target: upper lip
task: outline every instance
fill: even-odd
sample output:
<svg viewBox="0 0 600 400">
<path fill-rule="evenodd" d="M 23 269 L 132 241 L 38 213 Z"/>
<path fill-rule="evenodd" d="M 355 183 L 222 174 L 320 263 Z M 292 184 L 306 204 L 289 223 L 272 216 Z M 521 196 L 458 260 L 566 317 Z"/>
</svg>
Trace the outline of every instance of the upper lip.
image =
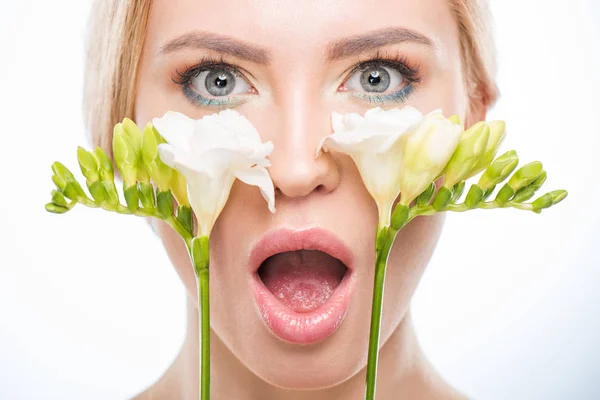
<svg viewBox="0 0 600 400">
<path fill-rule="evenodd" d="M 349 247 L 336 235 L 330 231 L 320 228 L 293 229 L 285 228 L 280 228 L 266 233 L 255 243 L 250 252 L 249 264 L 250 272 L 254 273 L 266 259 L 276 254 L 289 251 L 304 250 L 318 250 L 326 253 L 340 260 L 347 267 L 351 270 L 353 269 L 353 254 Z"/>
</svg>

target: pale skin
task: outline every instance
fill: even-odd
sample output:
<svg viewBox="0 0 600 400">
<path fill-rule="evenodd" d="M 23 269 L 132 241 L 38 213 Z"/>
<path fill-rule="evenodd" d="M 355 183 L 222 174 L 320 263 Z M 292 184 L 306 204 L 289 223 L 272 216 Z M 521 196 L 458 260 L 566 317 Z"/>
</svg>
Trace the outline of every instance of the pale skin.
<svg viewBox="0 0 600 400">
<path fill-rule="evenodd" d="M 469 103 L 465 87 L 456 22 L 445 0 L 313 1 L 306 3 L 288 0 L 221 1 L 218 5 L 206 1 L 154 0 L 152 5 L 147 35 L 140 65 L 135 119 L 139 126 L 171 109 L 198 118 L 225 108 L 233 108 L 251 120 L 264 141 L 274 142 L 270 171 L 276 191 L 276 214 L 271 214 L 257 189 L 237 181 L 211 235 L 210 295 L 211 319 L 211 399 L 257 400 L 261 399 L 300 400 L 362 399 L 364 393 L 375 256 L 374 243 L 378 212 L 351 159 L 337 153 L 314 156 L 319 140 L 332 132 L 330 112 L 362 112 L 375 106 L 390 108 L 410 104 L 425 113 L 441 107 L 446 116 L 457 114 L 467 123 L 485 118 L 485 108 Z M 250 291 L 247 265 L 250 248 L 266 231 L 281 227 L 300 229 L 317 226 L 333 232 L 353 250 L 356 261 L 357 286 L 348 313 L 335 333 L 317 344 L 303 345 L 287 343 L 273 335 L 260 317 Z M 442 380 L 421 351 L 411 322 L 410 301 L 437 243 L 443 223 L 443 216 L 417 218 L 399 233 L 388 263 L 381 332 L 377 399 L 461 399 L 466 398 Z M 165 224 L 156 222 L 154 226 L 188 292 L 187 335 L 178 356 L 161 379 L 136 398 L 143 399 L 198 399 L 198 330 L 196 281 L 185 247 L 178 235 Z M 419 80 L 403 102 L 386 101 L 370 102 L 356 93 L 372 94 L 355 85 L 346 84 L 353 66 L 377 56 L 400 54 L 410 65 L 419 67 Z M 172 79 L 175 71 L 183 72 L 206 55 L 240 67 L 244 78 L 236 77 L 241 92 L 222 97 L 232 101 L 219 107 L 195 105 Z M 207 50 L 207 36 L 250 46 L 252 51 L 237 55 L 222 53 L 223 41 Z M 188 42 L 173 40 L 194 32 L 201 35 Z M 406 81 L 384 92 L 391 93 L 406 87 Z M 368 39 L 342 46 L 358 36 Z M 389 28 L 405 29 L 391 34 Z M 380 38 L 377 44 L 367 38 Z"/>
</svg>

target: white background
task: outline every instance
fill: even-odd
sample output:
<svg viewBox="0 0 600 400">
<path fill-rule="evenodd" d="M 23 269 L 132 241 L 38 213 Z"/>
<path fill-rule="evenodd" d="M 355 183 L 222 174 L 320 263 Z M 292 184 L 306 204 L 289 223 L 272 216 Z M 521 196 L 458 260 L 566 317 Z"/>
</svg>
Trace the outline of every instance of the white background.
<svg viewBox="0 0 600 400">
<path fill-rule="evenodd" d="M 600 193 L 596 180 L 600 139 L 600 31 L 600 3 L 596 0 L 546 1 L 504 0 L 493 2 L 500 64 L 499 83 L 503 97 L 488 117 L 508 120 L 509 134 L 504 149 L 517 148 L 522 160 L 542 159 L 549 174 L 545 189 L 567 188 L 571 194 L 563 204 L 540 215 L 512 211 L 482 211 L 450 216 L 442 240 L 413 302 L 418 335 L 428 356 L 450 382 L 477 399 L 600 399 L 600 226 L 598 204 Z M 0 399 L 124 399 L 142 390 L 160 376 L 177 352 L 185 332 L 184 292 L 158 240 L 142 220 L 79 208 L 63 217 L 45 213 L 43 206 L 52 188 L 50 166 L 57 159 L 76 169 L 75 146 L 86 145 L 81 117 L 81 90 L 83 75 L 83 33 L 90 1 L 1 0 L 0 5 L 0 259 Z"/>
</svg>

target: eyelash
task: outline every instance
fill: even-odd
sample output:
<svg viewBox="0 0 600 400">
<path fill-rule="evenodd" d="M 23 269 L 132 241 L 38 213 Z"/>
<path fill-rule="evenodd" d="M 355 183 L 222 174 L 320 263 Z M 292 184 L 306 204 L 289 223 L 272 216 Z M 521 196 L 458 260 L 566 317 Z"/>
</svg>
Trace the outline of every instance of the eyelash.
<svg viewBox="0 0 600 400">
<path fill-rule="evenodd" d="M 346 75 L 345 83 L 354 73 L 365 70 L 374 66 L 384 66 L 395 70 L 401 74 L 406 83 L 403 88 L 392 93 L 383 95 L 377 94 L 356 93 L 352 96 L 374 103 L 394 102 L 402 104 L 413 91 L 416 84 L 422 81 L 419 65 L 412 65 L 408 59 L 400 53 L 390 54 L 377 51 L 375 55 L 365 60 L 359 60 Z M 231 106 L 232 100 L 227 100 L 207 98 L 196 93 L 191 87 L 191 81 L 202 72 L 213 69 L 221 69 L 233 74 L 236 78 L 245 79 L 239 66 L 225 62 L 223 58 L 217 58 L 209 56 L 204 56 L 193 66 L 185 66 L 183 72 L 176 70 L 171 80 L 182 88 L 184 94 L 190 101 L 198 106 L 217 107 Z"/>
</svg>

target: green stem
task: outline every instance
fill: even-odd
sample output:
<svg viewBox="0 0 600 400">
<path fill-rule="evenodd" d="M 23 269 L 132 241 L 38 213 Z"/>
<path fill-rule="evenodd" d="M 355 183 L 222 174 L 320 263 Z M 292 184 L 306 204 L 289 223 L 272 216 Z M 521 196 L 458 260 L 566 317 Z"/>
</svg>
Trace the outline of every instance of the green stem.
<svg viewBox="0 0 600 400">
<path fill-rule="evenodd" d="M 385 235 L 381 248 L 376 251 L 375 273 L 370 331 L 366 383 L 366 387 L 365 400 L 373 400 L 375 396 L 377 369 L 380 332 L 385 276 L 387 261 L 391 248 L 397 232 L 391 228 L 385 226 L 377 230 L 377 238 L 382 234 Z"/>
<path fill-rule="evenodd" d="M 199 360 L 200 364 L 199 377 L 199 400 L 210 400 L 210 328 L 209 285 L 209 238 L 206 236 L 192 238 L 189 250 L 197 280 L 198 307 L 199 335 Z"/>
</svg>

